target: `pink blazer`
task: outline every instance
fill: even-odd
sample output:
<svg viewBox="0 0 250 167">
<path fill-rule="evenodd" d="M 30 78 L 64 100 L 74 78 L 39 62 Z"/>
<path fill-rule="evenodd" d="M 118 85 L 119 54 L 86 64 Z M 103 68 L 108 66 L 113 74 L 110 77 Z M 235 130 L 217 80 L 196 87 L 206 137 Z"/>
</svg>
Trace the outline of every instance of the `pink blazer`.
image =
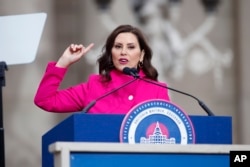
<svg viewBox="0 0 250 167">
<path fill-rule="evenodd" d="M 103 84 L 105 83 L 100 82 L 101 76 L 96 74 L 91 74 L 87 82 L 76 85 L 62 90 L 58 90 L 59 86 L 62 81 L 67 70 L 66 68 L 61 68 L 55 67 L 55 62 L 49 62 L 44 75 L 37 90 L 34 100 L 35 104 L 44 110 L 51 112 L 75 112 L 80 111 L 93 100 L 97 99 L 106 93 L 116 88 L 133 79 L 133 77 L 126 75 L 119 71 L 115 70 L 111 71 L 111 76 L 112 80 L 110 82 Z M 142 80 L 137 80 L 109 95 L 97 101 L 95 105 L 87 113 L 110 114 L 125 114 L 134 106 L 146 100 L 155 99 L 161 99 L 170 100 L 168 94 L 167 89 L 149 83 Z M 140 77 L 145 77 L 144 73 L 140 71 Z M 167 84 L 159 83 L 165 86 Z"/>
</svg>

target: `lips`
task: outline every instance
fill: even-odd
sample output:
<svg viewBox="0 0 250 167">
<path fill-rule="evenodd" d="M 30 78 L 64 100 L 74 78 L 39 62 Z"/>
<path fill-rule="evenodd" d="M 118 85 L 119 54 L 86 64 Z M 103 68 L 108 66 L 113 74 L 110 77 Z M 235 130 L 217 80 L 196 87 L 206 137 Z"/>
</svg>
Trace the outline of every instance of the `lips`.
<svg viewBox="0 0 250 167">
<path fill-rule="evenodd" d="M 124 58 L 120 58 L 119 61 L 121 64 L 126 64 L 128 61 L 128 59 Z"/>
</svg>

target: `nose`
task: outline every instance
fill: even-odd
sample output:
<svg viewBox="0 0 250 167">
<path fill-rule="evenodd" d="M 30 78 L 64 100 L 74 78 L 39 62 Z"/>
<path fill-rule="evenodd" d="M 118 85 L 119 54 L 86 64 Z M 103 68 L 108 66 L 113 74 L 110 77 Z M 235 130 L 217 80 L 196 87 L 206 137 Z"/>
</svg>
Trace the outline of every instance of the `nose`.
<svg viewBox="0 0 250 167">
<path fill-rule="evenodd" d="M 125 47 L 124 46 L 121 50 L 121 54 L 124 55 L 128 54 L 127 53 L 127 51 Z"/>
</svg>

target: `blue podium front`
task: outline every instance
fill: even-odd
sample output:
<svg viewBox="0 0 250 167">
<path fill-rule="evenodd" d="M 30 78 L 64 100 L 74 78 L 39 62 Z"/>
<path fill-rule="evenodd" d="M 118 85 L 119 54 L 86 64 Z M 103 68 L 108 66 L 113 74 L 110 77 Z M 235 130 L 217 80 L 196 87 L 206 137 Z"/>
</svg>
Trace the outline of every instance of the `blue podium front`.
<svg viewBox="0 0 250 167">
<path fill-rule="evenodd" d="M 232 161 L 231 152 L 233 150 L 250 150 L 250 145 L 231 145 L 193 144 L 188 144 L 184 145 L 180 144 L 138 144 L 116 143 L 81 142 L 55 142 L 48 147 L 54 158 L 54 167 L 98 167 L 102 166 L 115 167 L 136 167 L 141 166 L 145 167 L 160 166 L 168 166 L 181 167 L 185 166 L 200 167 L 220 167 L 239 166 L 250 166 L 241 162 L 236 163 Z"/>
<path fill-rule="evenodd" d="M 42 167 L 53 167 L 53 155 L 49 152 L 48 147 L 51 144 L 55 142 L 106 142 L 119 142 L 120 127 L 125 116 L 126 115 L 111 115 L 87 114 L 77 113 L 70 116 L 53 128 L 46 133 L 42 137 Z M 195 132 L 196 144 L 232 144 L 232 118 L 228 116 L 189 116 L 193 124 Z"/>
</svg>

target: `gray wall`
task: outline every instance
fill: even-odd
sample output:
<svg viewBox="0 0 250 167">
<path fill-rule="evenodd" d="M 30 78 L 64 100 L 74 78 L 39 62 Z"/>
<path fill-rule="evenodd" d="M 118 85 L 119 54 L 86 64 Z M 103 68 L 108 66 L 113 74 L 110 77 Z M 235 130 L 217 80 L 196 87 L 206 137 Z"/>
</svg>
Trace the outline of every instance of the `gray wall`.
<svg viewBox="0 0 250 167">
<path fill-rule="evenodd" d="M 250 56 L 249 58 L 250 50 L 249 46 L 250 38 L 250 32 L 249 28 L 250 26 L 249 15 L 249 11 L 250 1 L 242 0 L 236 5 L 237 9 L 235 16 L 235 25 L 234 23 L 236 33 L 235 36 L 236 59 L 235 80 L 237 93 L 235 99 L 237 102 L 237 107 L 235 111 L 235 115 L 237 116 L 237 121 L 235 125 L 235 131 L 239 131 L 238 140 L 239 138 L 239 143 L 250 143 L 249 135 L 250 137 L 249 123 L 248 119 L 250 118 L 249 108 L 250 106 L 249 101 L 250 103 L 250 82 L 249 67 L 248 63 L 250 62 Z"/>
<path fill-rule="evenodd" d="M 0 0 L 0 15 L 14 15 L 28 13 L 47 12 L 47 20 L 35 61 L 29 64 L 15 65 L 9 66 L 9 70 L 6 73 L 6 85 L 3 90 L 5 139 L 6 167 L 12 167 L 21 166 L 32 167 L 40 165 L 41 159 L 41 136 L 67 116 L 69 114 L 64 114 L 48 113 L 36 107 L 33 103 L 33 98 L 38 85 L 48 61 L 57 60 L 67 46 L 71 43 L 82 43 L 86 45 L 91 42 L 95 43 L 97 47 L 103 44 L 103 41 L 109 32 L 101 23 L 98 11 L 92 0 L 81 1 L 71 0 L 63 0 L 57 1 L 45 0 L 41 1 L 37 0 L 28 1 L 22 0 L 17 1 L 11 0 Z M 215 87 L 213 79 L 213 73 L 209 72 L 204 75 L 200 76 L 195 75 L 187 71 L 184 77 L 179 80 L 168 78 L 166 82 L 171 86 L 190 93 L 202 99 L 213 110 L 216 115 L 228 115 L 233 117 L 233 136 L 235 144 L 250 144 L 250 133 L 247 127 L 250 126 L 248 121 L 249 115 L 248 109 L 250 106 L 250 80 L 248 72 L 250 70 L 248 65 L 250 52 L 249 48 L 250 32 L 249 27 L 250 22 L 248 18 L 249 12 L 250 1 L 244 0 L 235 1 L 229 0 L 221 3 L 218 14 L 218 21 L 215 28 L 208 36 L 209 40 L 218 47 L 222 51 L 230 47 L 234 52 L 233 64 L 224 70 L 223 86 L 219 89 Z M 181 28 L 186 28 L 185 34 L 194 27 L 200 24 L 204 18 L 203 10 L 198 1 L 193 0 L 183 2 L 182 7 L 183 12 Z M 83 58 L 81 61 L 71 67 L 62 85 L 64 87 L 84 81 L 90 73 L 96 72 L 96 65 L 89 62 L 88 58 Z M 110 12 L 118 24 L 137 24 L 135 19 L 126 1 L 117 1 L 113 2 Z M 172 100 L 184 108 L 190 115 L 205 115 L 195 101 L 177 94 L 171 93 Z M 183 23 L 190 23 L 189 27 Z M 159 75 L 168 75 L 166 73 Z"/>
</svg>

